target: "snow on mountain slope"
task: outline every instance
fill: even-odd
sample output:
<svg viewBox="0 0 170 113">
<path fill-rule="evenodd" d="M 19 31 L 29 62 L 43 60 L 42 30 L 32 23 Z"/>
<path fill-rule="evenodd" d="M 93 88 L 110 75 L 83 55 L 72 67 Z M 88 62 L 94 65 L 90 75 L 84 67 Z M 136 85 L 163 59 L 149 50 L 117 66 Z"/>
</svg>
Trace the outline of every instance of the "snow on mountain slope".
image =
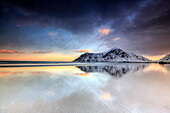
<svg viewBox="0 0 170 113">
<path fill-rule="evenodd" d="M 114 49 L 111 49 L 105 52 L 99 53 L 86 53 L 81 55 L 81 56 L 74 60 L 74 61 L 81 62 L 148 62 L 152 61 L 144 57 L 137 55 L 134 54 L 129 52 L 126 52 L 121 49 L 117 48 L 112 48 Z"/>
<path fill-rule="evenodd" d="M 160 62 L 170 62 L 170 54 L 167 54 L 167 55 L 163 57 L 163 58 L 158 61 Z"/>
</svg>

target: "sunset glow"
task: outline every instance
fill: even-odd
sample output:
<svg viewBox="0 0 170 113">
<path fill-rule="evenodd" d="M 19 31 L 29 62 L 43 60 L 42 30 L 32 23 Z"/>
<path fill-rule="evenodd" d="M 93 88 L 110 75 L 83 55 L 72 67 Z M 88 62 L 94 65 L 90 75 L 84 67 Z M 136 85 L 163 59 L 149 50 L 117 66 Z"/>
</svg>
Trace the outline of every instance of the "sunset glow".
<svg viewBox="0 0 170 113">
<path fill-rule="evenodd" d="M 165 56 L 166 55 L 160 55 L 156 56 L 145 56 L 145 57 L 154 61 L 155 61 L 159 60 Z"/>
<path fill-rule="evenodd" d="M 53 53 L 49 54 L 50 53 L 46 54 L 43 54 L 43 53 L 41 54 L 10 54 L 12 55 L 6 54 L 1 54 L 0 56 L 0 60 L 4 60 L 15 61 L 15 60 L 17 61 L 21 60 L 22 61 L 72 61 L 79 56 L 77 55 L 71 55 L 71 58 L 70 55 L 64 54 L 57 54 Z"/>
<path fill-rule="evenodd" d="M 169 7 L 165 6 L 170 3 L 167 1 L 163 2 L 163 0 L 155 1 L 150 0 L 148 1 L 111 1 L 105 2 L 101 0 L 87 1 L 88 2 L 76 1 L 68 1 L 68 4 L 62 1 L 51 1 L 50 4 L 48 2 L 36 1 L 16 1 L 4 0 L 1 1 L 0 14 L 1 19 L 0 24 L 0 60 L 15 60 L 46 61 L 72 61 L 82 54 L 85 53 L 100 53 L 116 47 L 126 51 L 128 51 L 138 55 L 144 56 L 152 60 L 160 60 L 165 55 L 170 53 L 170 48 L 169 44 L 170 40 L 169 23 Z M 152 11 L 156 12 L 158 13 L 152 13 Z"/>
<path fill-rule="evenodd" d="M 0 0 L 0 113 L 82 113 L 127 113 L 169 113 L 170 107 L 170 0 Z"/>
</svg>

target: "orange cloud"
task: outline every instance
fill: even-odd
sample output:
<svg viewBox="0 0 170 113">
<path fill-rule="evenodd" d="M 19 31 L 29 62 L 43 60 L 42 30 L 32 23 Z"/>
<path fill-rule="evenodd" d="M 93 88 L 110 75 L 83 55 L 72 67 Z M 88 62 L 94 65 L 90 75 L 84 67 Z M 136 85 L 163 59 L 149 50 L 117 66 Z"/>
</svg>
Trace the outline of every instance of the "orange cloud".
<svg viewBox="0 0 170 113">
<path fill-rule="evenodd" d="M 81 49 L 83 50 L 77 50 L 73 52 L 82 52 L 86 53 L 90 52 L 86 49 Z"/>
<path fill-rule="evenodd" d="M 114 38 L 114 40 L 119 40 L 121 38 L 116 37 L 118 38 Z"/>
<path fill-rule="evenodd" d="M 53 51 L 33 51 L 32 53 L 40 54 L 45 53 L 51 53 Z"/>
<path fill-rule="evenodd" d="M 109 29 L 102 28 L 104 27 L 102 25 L 101 28 L 97 31 L 101 34 L 104 35 L 108 35 L 110 31 Z"/>
<path fill-rule="evenodd" d="M 7 50 L 3 49 L 4 50 L 0 50 L 0 53 L 12 53 L 10 54 L 15 53 L 25 53 L 20 51 Z"/>
</svg>

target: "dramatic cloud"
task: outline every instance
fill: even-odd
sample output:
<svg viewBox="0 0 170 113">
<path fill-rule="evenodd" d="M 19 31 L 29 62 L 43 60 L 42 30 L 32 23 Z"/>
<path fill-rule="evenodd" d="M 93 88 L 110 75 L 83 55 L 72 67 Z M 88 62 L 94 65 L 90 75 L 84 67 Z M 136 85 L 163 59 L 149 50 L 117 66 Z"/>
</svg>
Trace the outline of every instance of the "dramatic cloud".
<svg viewBox="0 0 170 113">
<path fill-rule="evenodd" d="M 128 15 L 120 16 L 117 17 L 112 25 L 111 29 L 114 29 L 114 31 L 110 32 L 107 38 L 104 39 L 100 38 L 101 41 L 103 41 L 103 45 L 105 45 L 109 48 L 115 47 L 116 46 L 129 51 L 134 52 L 138 54 L 149 56 L 161 55 L 170 53 L 170 43 L 169 45 L 170 40 L 169 36 L 170 36 L 170 8 L 170 1 L 166 0 L 162 0 L 154 1 L 156 0 L 151 0 L 147 2 L 142 2 L 138 4 L 139 7 L 132 6 Z M 112 36 L 116 36 L 114 35 L 121 37 L 122 40 L 116 41 L 111 38 L 108 37 Z M 135 9 L 136 10 L 131 10 L 131 9 Z"/>
<path fill-rule="evenodd" d="M 104 27 L 102 25 L 101 28 L 97 31 L 101 34 L 104 35 L 108 35 L 110 31 L 109 29 L 102 28 Z"/>
<path fill-rule="evenodd" d="M 170 6 L 170 1 L 166 0 L 157 0 L 159 1 L 152 2 L 150 3 L 139 11 L 135 18 L 129 23 L 132 23 L 128 26 L 125 26 L 125 28 L 122 33 L 124 36 L 128 37 L 128 40 L 134 40 L 132 41 L 127 41 L 129 42 L 124 45 L 127 47 L 133 51 L 133 50 L 137 50 L 141 52 L 140 53 L 148 55 L 159 55 L 166 54 L 170 52 L 170 43 L 169 45 L 170 40 L 169 36 L 170 36 L 170 13 L 170 9 L 169 4 Z"/>
<path fill-rule="evenodd" d="M 11 19 L 23 25 L 36 25 L 37 23 L 43 27 L 52 27 L 64 29 L 70 31 L 74 34 L 81 33 L 85 34 L 86 33 L 92 33 L 98 25 L 99 26 L 104 25 L 110 22 L 113 18 L 114 17 L 115 19 L 123 14 L 124 14 L 123 9 L 127 9 L 131 7 L 135 4 L 137 4 L 137 0 L 127 0 L 129 1 L 123 0 L 118 1 L 110 0 L 105 1 L 101 0 L 79 0 L 81 1 L 64 0 L 60 1 L 52 0 L 47 1 L 43 0 L 41 2 L 33 0 L 20 1 L 16 0 L 2 0 L 1 3 L 1 17 L 5 17 L 5 19 Z"/>
<path fill-rule="evenodd" d="M 48 50 L 59 50 L 67 52 L 84 48 L 88 45 L 91 50 L 99 50 L 104 51 L 104 49 L 115 47 L 115 46 L 135 53 L 147 56 L 157 55 L 157 56 L 169 53 L 170 51 L 170 37 L 169 39 L 170 33 L 170 0 L 121 0 L 117 1 L 113 0 L 75 0 L 49 0 L 47 1 L 43 0 L 39 1 L 35 0 L 0 0 L 0 15 L 1 19 L 0 24 L 0 49 L 6 48 L 16 47 L 18 48 L 23 47 L 27 49 L 34 50 L 32 49 L 40 50 L 48 48 Z M 59 37 L 54 40 L 47 37 L 55 37 Z M 113 35 L 115 37 L 122 37 L 118 41 L 118 38 L 113 39 Z M 15 26 L 20 25 L 17 27 Z"/>
<path fill-rule="evenodd" d="M 83 50 L 77 50 L 73 52 L 76 52 L 86 53 L 90 52 L 86 49 L 81 49 Z"/>
<path fill-rule="evenodd" d="M 51 53 L 53 51 L 34 51 L 31 53 L 42 54 L 47 53 Z"/>
<path fill-rule="evenodd" d="M 20 51 L 7 50 L 3 49 L 4 50 L 0 50 L 0 53 L 11 53 L 9 54 L 18 53 L 25 53 Z"/>
</svg>

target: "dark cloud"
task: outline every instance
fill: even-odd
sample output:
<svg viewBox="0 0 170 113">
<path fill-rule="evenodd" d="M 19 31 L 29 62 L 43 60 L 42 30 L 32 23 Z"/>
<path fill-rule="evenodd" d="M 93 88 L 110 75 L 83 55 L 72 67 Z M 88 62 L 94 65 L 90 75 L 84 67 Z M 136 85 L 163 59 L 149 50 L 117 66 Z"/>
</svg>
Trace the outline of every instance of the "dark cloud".
<svg viewBox="0 0 170 113">
<path fill-rule="evenodd" d="M 139 54 L 152 55 L 157 55 L 164 54 L 170 52 L 170 48 L 169 44 L 170 40 L 169 36 L 170 36 L 170 2 L 169 0 L 106 0 L 47 0 L 1 0 L 0 4 L 1 8 L 0 7 L 1 24 L 6 22 L 11 21 L 20 25 L 28 26 L 37 24 L 44 28 L 51 27 L 63 29 L 70 32 L 75 35 L 82 36 L 88 34 L 94 33 L 95 29 L 106 25 L 111 26 L 109 34 L 104 36 L 99 36 L 97 39 L 103 43 L 101 45 L 107 46 L 109 48 L 116 46 Z M 113 40 L 119 36 L 119 40 Z M 4 28 L 0 27 L 1 33 Z M 67 43 L 72 43 L 71 41 Z M 60 45 L 63 46 L 63 44 Z"/>
<path fill-rule="evenodd" d="M 13 16 L 12 19 L 20 22 L 25 25 L 37 23 L 41 24 L 42 27 L 50 26 L 62 28 L 70 31 L 73 33 L 88 33 L 93 31 L 96 26 L 99 26 L 105 23 L 110 23 L 108 22 L 114 18 L 109 18 L 112 17 L 117 18 L 117 16 L 121 15 L 124 10 L 128 9 L 132 6 L 137 3 L 135 0 L 118 0 L 120 1 L 109 0 L 105 1 L 101 0 L 60 0 L 62 1 L 56 0 L 47 0 L 49 1 L 43 0 L 3 0 L 1 4 L 1 13 L 4 17 L 8 17 L 10 15 L 9 14 Z"/>
<path fill-rule="evenodd" d="M 170 22 L 170 1 L 163 0 L 161 1 L 156 1 L 151 3 L 140 11 L 139 12 L 139 13 L 134 20 L 135 25 L 128 27 L 125 30 L 125 35 L 129 36 L 131 39 L 132 40 L 139 40 L 133 45 L 137 47 L 131 47 L 138 49 L 144 54 L 152 55 L 156 55 L 167 54 L 170 50 L 170 27 L 169 28 Z"/>
<path fill-rule="evenodd" d="M 138 54 L 153 55 L 157 55 L 166 54 L 170 52 L 170 25 L 170 1 L 166 0 L 163 0 L 159 1 L 154 1 L 148 2 L 143 8 L 139 7 L 135 12 L 128 16 L 131 16 L 131 19 L 129 21 L 126 17 L 121 21 L 118 20 L 115 24 L 112 25 L 112 29 L 116 29 L 107 37 L 106 41 L 102 39 L 108 47 L 113 47 L 117 45 L 130 51 L 137 52 Z M 110 38 L 111 34 L 113 37 L 117 35 L 121 37 L 121 40 L 115 44 L 113 43 L 115 43 L 112 39 L 114 38 Z"/>
</svg>

